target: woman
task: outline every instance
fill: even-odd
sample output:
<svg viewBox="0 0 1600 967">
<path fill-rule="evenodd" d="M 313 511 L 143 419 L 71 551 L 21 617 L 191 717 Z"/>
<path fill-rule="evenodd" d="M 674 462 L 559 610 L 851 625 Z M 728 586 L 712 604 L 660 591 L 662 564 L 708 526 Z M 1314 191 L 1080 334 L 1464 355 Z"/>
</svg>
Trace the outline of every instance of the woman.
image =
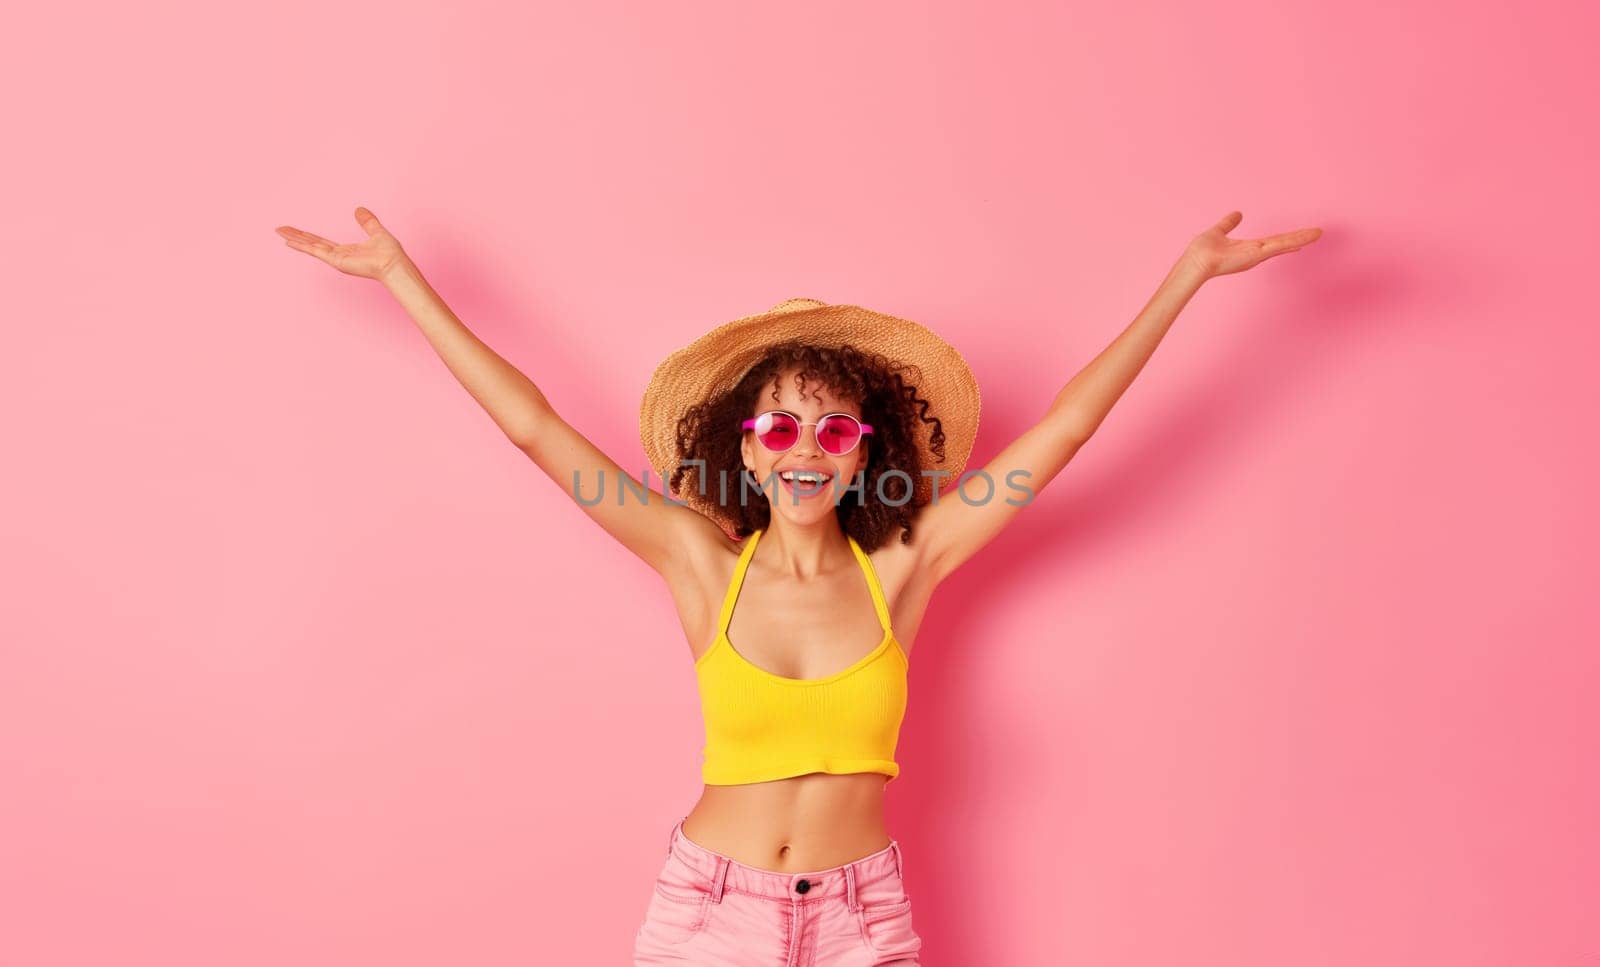
<svg viewBox="0 0 1600 967">
<path fill-rule="evenodd" d="M 961 478 L 978 423 L 978 387 L 958 352 L 915 323 L 863 309 L 798 299 L 718 327 L 662 362 L 646 391 L 640 418 L 645 450 L 676 500 L 642 486 L 558 415 L 531 381 L 476 338 L 437 296 L 393 237 L 365 207 L 355 211 L 367 239 L 343 246 L 285 225 L 277 229 L 288 245 L 352 275 L 381 281 L 405 307 L 447 366 L 515 444 L 573 497 L 598 524 L 660 573 L 673 595 L 694 662 L 706 725 L 703 795 L 667 837 L 666 854 L 634 945 L 635 964 L 917 964 L 920 947 L 902 877 L 904 855 L 884 825 L 884 790 L 900 770 L 893 756 L 906 704 L 906 663 L 933 589 L 1007 525 L 1087 441 L 1146 362 L 1182 308 L 1206 279 L 1246 269 L 1320 238 L 1316 227 L 1252 241 L 1226 238 L 1243 217 L 1235 211 L 1192 240 L 1137 318 L 1062 389 L 1042 419 L 1003 449 L 983 470 Z M 955 492 L 935 491 L 934 479 L 958 481 Z"/>
</svg>

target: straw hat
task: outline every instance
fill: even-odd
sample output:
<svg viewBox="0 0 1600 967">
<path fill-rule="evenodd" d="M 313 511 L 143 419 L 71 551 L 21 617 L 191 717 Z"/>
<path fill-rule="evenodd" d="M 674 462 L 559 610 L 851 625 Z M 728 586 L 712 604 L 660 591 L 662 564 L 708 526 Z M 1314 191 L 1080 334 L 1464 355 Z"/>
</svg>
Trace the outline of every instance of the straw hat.
<svg viewBox="0 0 1600 967">
<path fill-rule="evenodd" d="M 849 345 L 917 368 L 906 376 L 929 403 L 928 416 L 939 418 L 944 437 L 945 460 L 941 462 L 930 446 L 932 423 L 912 420 L 924 470 L 948 473 L 937 478 L 944 486 L 958 478 L 970 456 L 979 420 L 980 396 L 976 380 L 960 353 L 930 330 L 917 323 L 851 305 L 830 305 L 814 299 L 794 298 L 766 312 L 724 323 L 668 356 L 658 365 L 643 395 L 640 413 L 641 440 L 650 465 L 667 482 L 682 458 L 676 449 L 676 427 L 688 408 L 736 384 L 774 344 L 795 338 L 817 346 Z M 716 468 L 708 468 L 712 477 L 704 482 L 704 497 L 694 485 L 675 497 L 729 529 L 731 512 L 717 504 Z M 921 474 L 913 481 L 919 503 L 931 500 L 935 477 Z M 729 480 L 729 498 L 737 500 L 739 481 Z"/>
</svg>

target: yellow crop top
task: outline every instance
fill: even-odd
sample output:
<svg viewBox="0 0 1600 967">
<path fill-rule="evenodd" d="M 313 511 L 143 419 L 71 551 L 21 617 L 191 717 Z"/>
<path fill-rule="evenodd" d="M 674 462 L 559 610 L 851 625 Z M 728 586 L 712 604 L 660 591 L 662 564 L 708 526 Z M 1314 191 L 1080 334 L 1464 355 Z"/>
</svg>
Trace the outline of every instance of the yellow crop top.
<svg viewBox="0 0 1600 967">
<path fill-rule="evenodd" d="M 844 670 L 818 679 L 795 679 L 773 674 L 753 664 L 737 652 L 726 635 L 733 609 L 762 529 L 747 538 L 721 608 L 716 641 L 695 663 L 706 734 L 702 773 L 705 784 L 726 785 L 761 782 L 818 772 L 840 774 L 875 772 L 886 774 L 891 782 L 900 770 L 894 759 L 900 726 L 906 710 L 908 658 L 893 633 L 886 599 L 868 556 L 853 537 L 846 536 L 866 578 L 885 637 L 873 651 Z"/>
</svg>

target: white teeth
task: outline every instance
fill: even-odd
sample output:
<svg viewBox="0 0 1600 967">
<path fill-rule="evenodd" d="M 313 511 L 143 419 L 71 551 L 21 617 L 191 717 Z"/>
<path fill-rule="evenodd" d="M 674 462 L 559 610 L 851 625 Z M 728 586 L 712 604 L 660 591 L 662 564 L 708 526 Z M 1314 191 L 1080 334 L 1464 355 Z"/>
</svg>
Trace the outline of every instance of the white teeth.
<svg viewBox="0 0 1600 967">
<path fill-rule="evenodd" d="M 783 471 L 780 475 L 782 479 L 792 481 L 799 478 L 809 482 L 823 482 L 831 478 L 831 475 L 816 471 L 809 471 L 805 470 L 795 471 Z"/>
</svg>

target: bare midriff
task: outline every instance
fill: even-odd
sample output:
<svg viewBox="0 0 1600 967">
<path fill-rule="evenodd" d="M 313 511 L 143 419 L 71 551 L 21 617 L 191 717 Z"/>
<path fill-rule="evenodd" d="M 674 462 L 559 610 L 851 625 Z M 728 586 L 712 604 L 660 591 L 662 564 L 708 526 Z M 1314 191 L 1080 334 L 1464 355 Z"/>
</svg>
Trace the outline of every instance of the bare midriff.
<svg viewBox="0 0 1600 967">
<path fill-rule="evenodd" d="M 842 775 L 815 773 L 766 782 L 735 785 L 705 785 L 701 797 L 683 823 L 683 835 L 698 845 L 754 868 L 785 873 L 821 870 L 853 862 L 887 847 L 890 842 L 884 815 L 886 775 L 877 772 Z"/>
</svg>

